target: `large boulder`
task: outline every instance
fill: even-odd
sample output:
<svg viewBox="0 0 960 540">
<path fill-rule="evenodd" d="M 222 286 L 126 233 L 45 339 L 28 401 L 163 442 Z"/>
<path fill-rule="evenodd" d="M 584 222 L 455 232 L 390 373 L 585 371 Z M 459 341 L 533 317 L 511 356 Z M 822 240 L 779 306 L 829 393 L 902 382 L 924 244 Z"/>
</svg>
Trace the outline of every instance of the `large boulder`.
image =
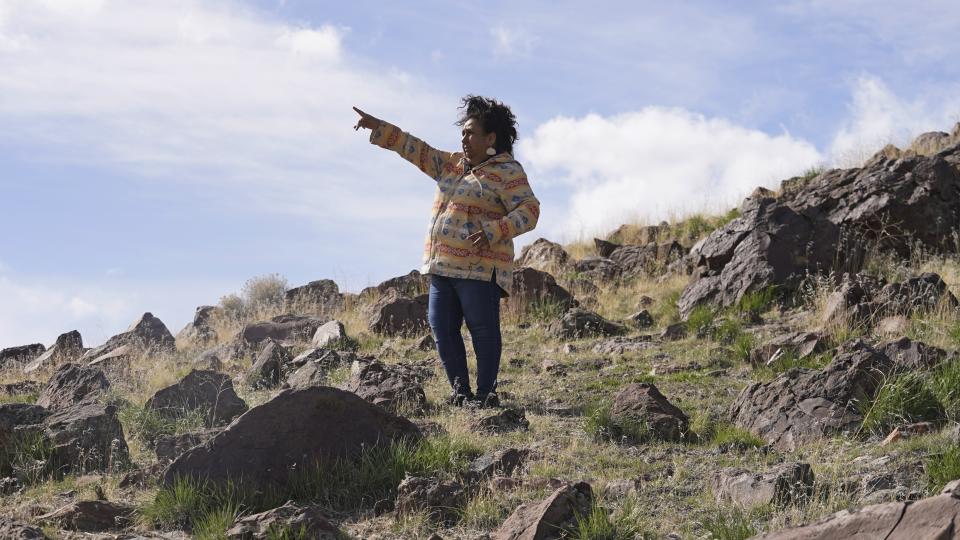
<svg viewBox="0 0 960 540">
<path fill-rule="evenodd" d="M 240 340 L 249 347 L 259 347 L 267 338 L 282 342 L 308 342 L 319 327 L 326 322 L 326 319 L 304 316 L 285 314 L 273 318 L 268 321 L 263 321 L 247 324 L 240 333 Z"/>
<path fill-rule="evenodd" d="M 102 370 L 96 367 L 82 366 L 75 364 L 63 364 L 51 377 L 40 393 L 36 403 L 41 406 L 53 410 L 61 410 L 83 402 L 93 401 L 104 394 L 111 385 Z"/>
<path fill-rule="evenodd" d="M 368 327 L 374 333 L 391 336 L 401 335 L 406 336 L 418 335 L 428 328 L 427 312 L 428 308 L 428 295 L 424 294 L 416 297 L 409 297 L 402 294 L 397 289 L 389 289 L 382 297 L 366 309 L 368 316 Z"/>
<path fill-rule="evenodd" d="M 813 494 L 814 476 L 810 464 L 795 462 L 779 464 L 761 473 L 757 473 L 741 468 L 724 468 L 717 472 L 712 479 L 711 486 L 714 497 L 720 502 L 731 501 L 744 508 L 766 505 L 782 506 L 791 503 L 803 503 Z"/>
<path fill-rule="evenodd" d="M 285 294 L 285 305 L 287 311 L 295 311 L 305 310 L 323 315 L 329 315 L 335 313 L 343 307 L 344 299 L 337 284 L 331 279 L 314 280 L 302 286 L 287 290 Z"/>
<path fill-rule="evenodd" d="M 589 514 L 593 495 L 590 485 L 584 482 L 563 486 L 555 490 L 549 497 L 538 503 L 520 505 L 492 535 L 492 540 L 549 540 L 562 538 L 565 530 L 575 528 L 577 521 Z"/>
<path fill-rule="evenodd" d="M 559 337 L 566 339 L 574 339 L 595 336 L 611 336 L 625 333 L 628 329 L 620 324 L 612 322 L 593 312 L 579 307 L 569 309 L 563 314 L 562 318 L 551 325 L 551 331 Z"/>
<path fill-rule="evenodd" d="M 675 406 L 651 383 L 633 383 L 620 390 L 614 398 L 610 410 L 611 429 L 616 432 L 610 434 L 617 438 L 625 438 L 631 442 L 643 442 L 650 440 L 678 441 L 682 439 L 689 429 L 689 419 L 685 413 Z"/>
<path fill-rule="evenodd" d="M 15 540 L 48 540 L 49 538 L 40 528 L 18 521 L 11 517 L 0 516 L 0 538 Z"/>
<path fill-rule="evenodd" d="M 756 536 L 754 540 L 825 540 L 868 539 L 913 540 L 925 539 L 950 540 L 960 538 L 957 525 L 960 521 L 960 481 L 953 481 L 942 490 L 941 494 L 916 501 L 893 502 L 868 506 L 858 510 L 845 510 L 823 518 L 811 524 Z"/>
<path fill-rule="evenodd" d="M 409 296 L 417 296 L 428 293 L 430 285 L 430 276 L 422 274 L 417 270 L 413 270 L 405 275 L 391 278 L 375 286 L 364 288 L 360 293 L 360 297 L 368 297 L 379 294 L 385 294 L 391 289 L 395 289 L 400 295 Z"/>
<path fill-rule="evenodd" d="M 45 352 L 45 346 L 38 343 L 34 344 L 11 347 L 0 350 L 0 369 L 7 368 L 14 364 L 19 365 L 26 364 L 34 360 Z"/>
<path fill-rule="evenodd" d="M 14 467 L 24 454 L 26 446 L 36 446 L 36 442 L 42 443 L 42 424 L 49 415 L 49 411 L 43 407 L 37 405 L 17 403 L 0 404 L 0 478 L 14 475 Z"/>
<path fill-rule="evenodd" d="M 698 277 L 686 288 L 679 303 L 681 313 L 685 318 L 696 305 L 706 303 L 728 306 L 737 302 L 747 293 L 773 286 L 788 290 L 797 286 L 804 274 L 860 270 L 865 248 L 871 245 L 884 252 L 894 252 L 905 258 L 918 245 L 935 252 L 953 252 L 958 248 L 951 235 L 960 217 L 960 146 L 956 146 L 930 157 L 913 157 L 893 161 L 879 155 L 860 168 L 826 171 L 803 186 L 782 192 L 779 199 L 762 196 L 747 199 L 741 209 L 741 216 L 712 233 L 693 248 L 690 255 Z"/>
<path fill-rule="evenodd" d="M 45 367 L 58 365 L 77 360 L 84 352 L 82 337 L 79 331 L 74 330 L 60 335 L 53 346 L 48 349 L 41 355 L 24 366 L 24 373 L 31 373 Z"/>
<path fill-rule="evenodd" d="M 311 386 L 324 386 L 330 371 L 339 366 L 351 364 L 358 359 L 354 353 L 345 351 L 337 351 L 320 348 L 314 348 L 304 351 L 290 362 L 291 374 L 286 377 L 283 387 L 300 388 Z"/>
<path fill-rule="evenodd" d="M 827 338 L 820 333 L 796 331 L 778 335 L 772 338 L 750 351 L 749 360 L 752 365 L 768 365 L 778 358 L 789 357 L 795 360 L 801 360 L 826 351 L 827 347 Z"/>
<path fill-rule="evenodd" d="M 591 281 L 610 281 L 620 277 L 623 268 L 616 262 L 610 259 L 601 257 L 586 257 L 574 263 L 573 268 L 577 273 L 581 274 L 587 279 Z"/>
<path fill-rule="evenodd" d="M 463 485 L 454 480 L 443 480 L 419 477 L 408 477 L 401 482 L 397 489 L 397 497 L 395 505 L 396 515 L 402 517 L 419 513 L 426 514 L 429 519 L 451 524 L 458 520 L 467 501 L 468 495 Z"/>
<path fill-rule="evenodd" d="M 129 452 L 115 406 L 89 402 L 82 403 L 52 413 L 44 421 L 44 436 L 49 445 L 48 470 L 57 474 L 72 472 L 107 471 L 125 466 L 129 461 Z"/>
<path fill-rule="evenodd" d="M 394 412 L 401 408 L 408 411 L 422 411 L 427 403 L 422 383 L 433 373 L 427 367 L 409 364 L 396 364 L 388 365 L 376 360 L 364 359 L 352 362 L 351 377 L 345 388 L 368 401 Z"/>
<path fill-rule="evenodd" d="M 832 362 L 822 370 L 794 368 L 781 374 L 771 382 L 751 384 L 743 390 L 731 406 L 730 415 L 735 424 L 753 432 L 778 449 L 793 451 L 798 444 L 810 442 L 826 436 L 855 431 L 862 423 L 861 404 L 872 402 L 886 375 L 895 365 L 885 354 L 860 341 L 840 347 Z"/>
<path fill-rule="evenodd" d="M 178 476 L 209 480 L 220 484 L 242 478 L 258 488 L 273 484 L 286 485 L 291 470 L 303 471 L 317 465 L 322 466 L 332 460 L 357 458 L 364 449 L 405 439 L 416 440 L 420 437 L 419 429 L 408 420 L 395 416 L 349 392 L 327 387 L 284 390 L 265 403 L 251 409 L 235 420 L 222 432 L 202 445 L 188 451 L 176 459 L 164 472 L 163 484 L 170 486 Z"/>
<path fill-rule="evenodd" d="M 516 266 L 533 268 L 542 271 L 556 273 L 566 268 L 570 258 L 569 255 L 560 244 L 555 243 L 543 238 L 539 238 L 531 244 L 524 247 L 521 251 L 516 263 Z"/>
<path fill-rule="evenodd" d="M 176 340 L 183 343 L 189 343 L 195 345 L 206 345 L 216 340 L 217 334 L 212 324 L 216 318 L 223 315 L 224 311 L 222 307 L 205 305 L 197 307 L 195 313 L 193 321 L 187 324 L 176 336 Z"/>
<path fill-rule="evenodd" d="M 48 523 L 59 528 L 85 532 L 99 532 L 124 529 L 133 523 L 134 519 L 135 508 L 122 503 L 97 500 L 85 500 L 72 503 L 46 514 L 36 517 L 40 523 Z"/>
<path fill-rule="evenodd" d="M 556 282 L 555 278 L 548 273 L 533 268 L 523 267 L 516 267 L 513 271 L 513 280 L 511 294 L 513 301 L 521 305 L 554 304 L 564 311 L 578 304 L 570 293 Z"/>
<path fill-rule="evenodd" d="M 125 332 L 116 335 L 107 340 L 103 345 L 89 350 L 81 357 L 80 362 L 88 362 L 102 357 L 123 346 L 128 346 L 142 352 L 170 352 L 175 350 L 175 339 L 162 321 L 147 311 L 129 326 Z"/>
<path fill-rule="evenodd" d="M 294 359 L 284 346 L 272 338 L 267 338 L 256 358 L 252 367 L 246 376 L 246 382 L 255 388 L 271 388 L 280 384 L 290 368 L 289 364 Z"/>
<path fill-rule="evenodd" d="M 343 323 L 336 320 L 332 320 L 318 327 L 312 338 L 311 345 L 315 348 L 344 348 L 348 343 L 348 337 Z"/>
<path fill-rule="evenodd" d="M 154 450 L 156 454 L 157 458 L 160 462 L 169 462 L 174 460 L 179 456 L 190 449 L 202 444 L 209 440 L 221 432 L 222 428 L 213 428 L 157 437 L 153 442 Z"/>
<path fill-rule="evenodd" d="M 156 392 L 145 404 L 145 409 L 154 411 L 163 417 L 173 419 L 182 417 L 191 412 L 198 412 L 203 415 L 208 426 L 225 425 L 248 409 L 247 405 L 235 392 L 231 378 L 226 374 L 205 370 L 194 370 L 177 382 Z"/>
</svg>

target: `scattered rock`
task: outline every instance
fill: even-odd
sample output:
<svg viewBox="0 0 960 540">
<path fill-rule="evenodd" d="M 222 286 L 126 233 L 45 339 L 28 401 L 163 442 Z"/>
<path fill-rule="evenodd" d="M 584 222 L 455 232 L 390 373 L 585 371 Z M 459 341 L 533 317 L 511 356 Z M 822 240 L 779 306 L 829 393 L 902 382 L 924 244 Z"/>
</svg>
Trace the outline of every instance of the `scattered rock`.
<svg viewBox="0 0 960 540">
<path fill-rule="evenodd" d="M 31 380 L 25 380 L 14 383 L 0 384 L 0 395 L 11 396 L 21 396 L 33 394 L 38 394 L 42 388 L 42 386 L 39 382 Z"/>
<path fill-rule="evenodd" d="M 81 335 L 78 331 L 74 330 L 60 335 L 53 346 L 38 357 L 24 366 L 24 373 L 31 373 L 42 368 L 50 366 L 56 366 L 64 363 L 76 361 L 84 352 L 83 343 Z"/>
<path fill-rule="evenodd" d="M 809 499 L 813 492 L 814 475 L 809 464 L 800 462 L 780 464 L 762 473 L 755 473 L 741 468 L 724 468 L 714 475 L 711 487 L 718 502 L 731 501 L 746 509 L 762 505 L 783 506 L 792 503 L 802 503 Z"/>
<path fill-rule="evenodd" d="M 177 476 L 204 478 L 216 483 L 243 478 L 257 486 L 268 484 L 286 484 L 291 469 L 301 470 L 333 460 L 358 457 L 362 449 L 405 439 L 417 441 L 421 436 L 415 425 L 403 418 L 395 416 L 349 392 L 327 387 L 284 390 L 265 403 L 251 409 L 231 423 L 225 430 L 205 443 L 182 454 L 164 471 L 163 484 L 169 486 Z"/>
<path fill-rule="evenodd" d="M 647 308 L 654 305 L 655 301 L 652 297 L 643 295 L 638 299 L 637 306 L 642 309 Z"/>
<path fill-rule="evenodd" d="M 93 360 L 103 358 L 120 347 L 127 346 L 125 354 L 132 354 L 134 350 L 141 352 L 171 352 L 175 350 L 175 339 L 161 320 L 150 313 L 146 312 L 129 326 L 125 332 L 116 335 L 108 339 L 106 343 L 98 347 L 86 351 L 80 359 L 81 362 L 89 362 Z"/>
<path fill-rule="evenodd" d="M 21 481 L 15 477 L 7 477 L 0 479 L 0 496 L 6 496 L 20 492 L 24 487 Z"/>
<path fill-rule="evenodd" d="M 814 441 L 822 437 L 856 430 L 863 419 L 857 404 L 871 401 L 893 364 L 885 355 L 859 340 L 841 347 L 832 362 L 822 370 L 795 368 L 788 370 L 769 383 L 754 383 L 744 389 L 730 408 L 731 418 L 735 424 L 756 434 L 778 449 L 792 452 L 798 444 Z"/>
<path fill-rule="evenodd" d="M 126 465 L 129 461 L 129 454 L 121 424 L 117 416 L 115 406 L 86 401 L 54 412 L 44 419 L 44 437 L 49 446 L 49 457 L 46 469 L 57 474 L 72 472 L 106 471 Z"/>
<path fill-rule="evenodd" d="M 425 513 L 429 519 L 451 524 L 458 520 L 467 500 L 467 492 L 460 483 L 452 480 L 440 480 L 428 478 L 408 477 L 403 480 L 397 488 L 398 492 L 395 507 L 396 515 L 400 517 L 415 513 Z"/>
<path fill-rule="evenodd" d="M 897 441 L 915 436 L 929 433 L 934 430 L 934 425 L 930 422 L 917 422 L 896 427 L 879 445 L 885 446 Z"/>
<path fill-rule="evenodd" d="M 292 502 L 288 502 L 282 506 L 268 511 L 239 518 L 226 532 L 226 539 L 231 540 L 267 540 L 277 538 L 285 533 L 298 538 L 308 538 L 312 540 L 339 540 L 342 536 L 338 528 L 328 520 L 320 506 L 302 506 Z"/>
<path fill-rule="evenodd" d="M 327 320 L 313 317 L 285 314 L 273 318 L 268 321 L 263 321 L 246 325 L 240 333 L 241 341 L 246 345 L 252 347 L 258 347 L 268 338 L 278 342 L 308 342 L 316 331 Z"/>
<path fill-rule="evenodd" d="M 345 328 L 342 322 L 336 320 L 332 320 L 317 328 L 313 336 L 311 346 L 317 348 L 345 348 L 348 339 Z"/>
<path fill-rule="evenodd" d="M 320 386 L 325 385 L 329 372 L 335 368 L 356 361 L 356 356 L 353 352 L 335 351 L 327 349 L 308 349 L 299 355 L 290 362 L 290 368 L 296 370 L 288 376 L 284 384 L 284 388 L 304 388 L 310 386 Z"/>
<path fill-rule="evenodd" d="M 415 348 L 420 351 L 428 352 L 436 349 L 436 342 L 432 334 L 427 334 L 416 343 Z"/>
<path fill-rule="evenodd" d="M 219 428 L 215 428 L 158 437 L 154 443 L 154 447 L 158 460 L 162 462 L 167 462 L 172 461 L 182 454 L 194 447 L 203 444 L 214 437 L 223 430 Z"/>
<path fill-rule="evenodd" d="M 345 388 L 366 400 L 395 413 L 399 409 L 411 411 L 423 411 L 427 403 L 422 383 L 431 373 L 428 367 L 409 364 L 398 364 L 388 365 L 376 360 L 358 360 L 353 363 L 351 379 Z"/>
<path fill-rule="evenodd" d="M 631 479 L 611 480 L 606 482 L 600 487 L 599 491 L 602 497 L 614 500 L 623 498 L 639 492 L 643 481 L 639 478 Z"/>
<path fill-rule="evenodd" d="M 588 280 L 605 281 L 609 281 L 617 279 L 622 274 L 622 267 L 616 262 L 607 258 L 601 257 L 587 257 L 574 263 L 574 270 L 579 273 L 584 275 Z"/>
<path fill-rule="evenodd" d="M 960 481 L 952 481 L 939 495 L 917 501 L 895 502 L 869 506 L 854 511 L 844 510 L 808 525 L 757 536 L 755 540 L 778 540 L 872 538 L 907 539 L 956 539 L 956 524 L 960 518 Z"/>
<path fill-rule="evenodd" d="M 533 268 L 523 267 L 515 267 L 513 271 L 513 278 L 511 294 L 511 301 L 526 306 L 537 304 L 555 305 L 565 311 L 578 304 L 566 289 L 559 285 L 551 274 Z"/>
<path fill-rule="evenodd" d="M 61 410 L 82 402 L 93 401 L 104 394 L 111 385 L 100 368 L 82 366 L 75 364 L 65 364 L 56 371 L 41 391 L 36 403 L 41 406 L 53 411 Z"/>
<path fill-rule="evenodd" d="M 592 492 L 589 484 L 581 482 L 576 484 L 561 487 L 540 503 L 520 505 L 492 535 L 492 540 L 544 540 L 561 538 L 562 532 L 574 527 L 578 518 L 589 514 L 592 498 Z"/>
<path fill-rule="evenodd" d="M 664 328 L 660 335 L 660 339 L 664 341 L 673 341 L 682 339 L 686 337 L 688 332 L 688 328 L 686 322 L 680 322 L 671 324 Z"/>
<path fill-rule="evenodd" d="M 652 383 L 635 383 L 627 386 L 618 392 L 614 398 L 610 411 L 611 422 L 616 433 L 612 434 L 617 438 L 625 437 L 632 442 L 643 442 L 649 439 L 671 441 L 679 441 L 688 430 L 689 419 L 680 409 L 671 404 Z"/>
<path fill-rule="evenodd" d="M 641 336 L 625 337 L 621 336 L 598 342 L 592 349 L 596 354 L 611 355 L 621 355 L 627 352 L 635 352 L 659 346 L 652 341 L 652 336 L 646 335 Z"/>
<path fill-rule="evenodd" d="M 32 361 L 45 352 L 46 348 L 40 343 L 35 344 L 11 347 L 0 350 L 0 369 L 6 369 L 15 364 L 20 365 L 26 364 Z"/>
<path fill-rule="evenodd" d="M 210 426 L 227 424 L 248 409 L 247 405 L 235 392 L 232 381 L 228 375 L 211 371 L 193 370 L 178 382 L 155 393 L 145 404 L 145 409 L 155 411 L 164 418 L 179 418 L 192 411 L 198 411 L 204 415 L 206 424 Z"/>
<path fill-rule="evenodd" d="M 592 336 L 607 336 L 623 334 L 627 330 L 624 326 L 607 320 L 595 313 L 582 308 L 575 307 L 568 310 L 559 321 L 551 325 L 552 332 L 563 339 L 574 339 Z"/>
<path fill-rule="evenodd" d="M 328 279 L 310 281 L 305 285 L 287 290 L 285 294 L 285 305 L 287 311 L 304 311 L 317 312 L 323 315 L 331 314 L 343 308 L 344 298 L 335 282 Z"/>
<path fill-rule="evenodd" d="M 522 249 L 519 257 L 516 262 L 516 266 L 533 268 L 545 272 L 557 273 L 565 268 L 569 260 L 569 255 L 561 245 L 542 238 L 540 238 Z"/>
<path fill-rule="evenodd" d="M 543 372 L 559 377 L 566 376 L 566 369 L 563 363 L 557 360 L 553 359 L 544 359 L 541 365 Z"/>
<path fill-rule="evenodd" d="M 217 336 L 216 332 L 212 325 L 212 321 L 217 317 L 223 316 L 224 312 L 223 308 L 215 306 L 205 306 L 197 306 L 193 321 L 187 324 L 176 336 L 176 341 L 184 343 L 201 346 L 206 345 L 216 340 Z"/>
<path fill-rule="evenodd" d="M 430 285 L 430 279 L 429 275 L 423 275 L 418 270 L 413 270 L 408 274 L 388 279 L 376 286 L 363 289 L 360 294 L 360 297 L 367 297 L 376 293 L 385 294 L 391 289 L 395 289 L 400 295 L 407 296 L 418 296 L 428 292 Z"/>
<path fill-rule="evenodd" d="M 427 313 L 428 295 L 424 294 L 416 297 L 410 297 L 404 296 L 394 289 L 389 289 L 380 299 L 366 309 L 368 315 L 368 328 L 375 333 L 390 336 L 406 336 L 419 334 L 428 328 Z"/>
<path fill-rule="evenodd" d="M 272 338 L 266 338 L 263 342 L 263 346 L 246 378 L 248 384 L 255 388 L 272 388 L 279 385 L 288 365 L 293 359 L 289 352 L 278 342 Z"/>
<path fill-rule="evenodd" d="M 122 489 L 133 488 L 138 488 L 142 489 L 154 486 L 158 483 L 164 467 L 165 463 L 157 462 L 145 467 L 134 469 L 125 474 L 118 483 L 118 487 Z"/>
<path fill-rule="evenodd" d="M 774 337 L 750 352 L 749 359 L 751 365 L 756 366 L 770 365 L 779 358 L 787 356 L 796 360 L 801 360 L 823 352 L 827 350 L 827 340 L 821 333 L 801 332 L 791 332 Z"/>
<path fill-rule="evenodd" d="M 529 457 L 531 453 L 529 449 L 508 448 L 487 453 L 477 458 L 469 465 L 466 477 L 472 482 L 484 480 L 496 476 L 512 476 L 525 462 Z"/>
<path fill-rule="evenodd" d="M 529 422 L 526 418 L 523 409 L 506 408 L 497 413 L 481 418 L 472 424 L 471 429 L 475 432 L 491 434 L 504 433 L 512 431 L 526 431 L 529 427 Z"/>
<path fill-rule="evenodd" d="M 7 517 L 0 515 L 0 538 L 15 540 L 49 540 L 49 538 L 40 528 L 18 521 L 11 517 Z"/>
<path fill-rule="evenodd" d="M 654 325 L 654 319 L 648 310 L 644 309 L 632 315 L 628 319 L 632 325 L 638 328 L 648 328 Z"/>
<path fill-rule="evenodd" d="M 896 370 L 901 371 L 922 371 L 934 369 L 948 358 L 945 350 L 903 337 L 897 340 L 881 344 L 878 349 L 892 361 Z"/>
<path fill-rule="evenodd" d="M 124 529 L 133 523 L 134 507 L 119 503 L 106 501 L 92 500 L 90 501 L 77 501 L 47 514 L 39 516 L 37 520 L 44 523 L 49 523 L 63 529 L 87 532 L 97 532 Z"/>
</svg>

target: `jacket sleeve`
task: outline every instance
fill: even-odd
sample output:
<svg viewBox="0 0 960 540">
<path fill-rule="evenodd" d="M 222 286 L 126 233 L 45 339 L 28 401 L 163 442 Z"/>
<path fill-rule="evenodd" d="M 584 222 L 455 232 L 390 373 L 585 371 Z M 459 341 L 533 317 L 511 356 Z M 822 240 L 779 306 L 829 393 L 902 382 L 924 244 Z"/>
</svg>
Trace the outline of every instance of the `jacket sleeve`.
<svg viewBox="0 0 960 540">
<path fill-rule="evenodd" d="M 459 153 L 446 152 L 435 149 L 416 137 L 391 124 L 381 121 L 380 126 L 372 131 L 370 137 L 370 143 L 395 152 L 408 161 L 414 164 L 423 172 L 435 180 L 439 179 L 445 167 L 449 167 L 456 164 L 460 157 Z"/>
<path fill-rule="evenodd" d="M 504 181 L 499 190 L 499 195 L 507 211 L 506 215 L 502 219 L 483 222 L 482 226 L 491 244 L 507 242 L 518 236 L 535 228 L 540 214 L 540 204 L 538 199 L 534 196 L 526 175 L 518 163 L 515 169 Z"/>
</svg>

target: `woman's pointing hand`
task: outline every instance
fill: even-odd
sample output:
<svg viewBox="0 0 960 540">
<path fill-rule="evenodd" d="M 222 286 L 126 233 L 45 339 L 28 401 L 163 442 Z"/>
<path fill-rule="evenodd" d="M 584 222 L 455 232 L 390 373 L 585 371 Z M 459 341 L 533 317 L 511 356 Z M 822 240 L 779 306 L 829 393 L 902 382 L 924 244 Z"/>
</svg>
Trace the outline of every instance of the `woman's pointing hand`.
<svg viewBox="0 0 960 540">
<path fill-rule="evenodd" d="M 354 106 L 353 110 L 361 116 L 354 127 L 355 131 L 361 128 L 373 130 L 380 126 L 381 121 L 375 117 L 368 114 Z"/>
</svg>

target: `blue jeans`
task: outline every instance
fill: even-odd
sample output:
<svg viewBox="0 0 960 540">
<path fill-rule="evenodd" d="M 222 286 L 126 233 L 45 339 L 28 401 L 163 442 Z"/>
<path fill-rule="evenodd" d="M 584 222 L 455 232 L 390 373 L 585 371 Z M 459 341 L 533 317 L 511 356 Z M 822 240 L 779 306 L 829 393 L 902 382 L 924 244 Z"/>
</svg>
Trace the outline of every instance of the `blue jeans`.
<svg viewBox="0 0 960 540">
<path fill-rule="evenodd" d="M 471 335 L 477 366 L 477 395 L 483 395 L 495 391 L 499 368 L 502 345 L 499 320 L 500 300 L 500 290 L 496 282 L 431 275 L 428 310 L 428 319 L 433 332 L 440 358 L 453 391 L 458 394 L 471 395 L 464 342 L 461 333 L 462 324 L 465 319 Z"/>
</svg>

